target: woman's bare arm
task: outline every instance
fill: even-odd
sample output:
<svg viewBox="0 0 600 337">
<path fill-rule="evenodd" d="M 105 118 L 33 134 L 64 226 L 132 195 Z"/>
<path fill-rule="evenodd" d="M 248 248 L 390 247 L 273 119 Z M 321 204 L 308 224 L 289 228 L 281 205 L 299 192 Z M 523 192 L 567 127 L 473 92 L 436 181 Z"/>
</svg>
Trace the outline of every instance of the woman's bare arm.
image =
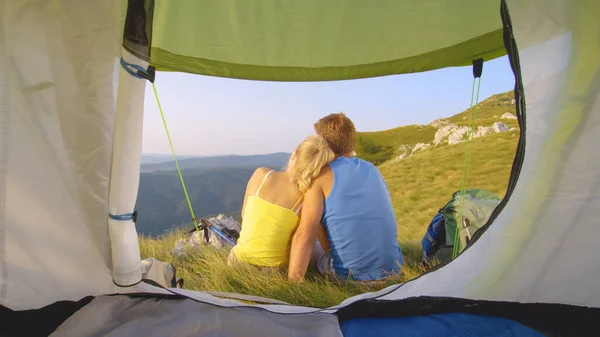
<svg viewBox="0 0 600 337">
<path fill-rule="evenodd" d="M 307 270 L 315 243 L 318 231 L 321 226 L 320 223 L 323 212 L 323 194 L 319 185 L 313 182 L 313 186 L 306 192 L 299 225 L 293 236 L 291 245 L 290 260 L 288 274 L 288 279 L 293 282 L 302 282 Z"/>
</svg>

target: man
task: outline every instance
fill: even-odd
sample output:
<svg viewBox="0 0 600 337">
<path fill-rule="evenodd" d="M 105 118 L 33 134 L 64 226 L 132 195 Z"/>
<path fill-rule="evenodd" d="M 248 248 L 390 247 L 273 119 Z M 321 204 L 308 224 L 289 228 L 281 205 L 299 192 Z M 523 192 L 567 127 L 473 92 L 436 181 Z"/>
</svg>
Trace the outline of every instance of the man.
<svg viewBox="0 0 600 337">
<path fill-rule="evenodd" d="M 295 282 L 302 282 L 311 259 L 316 260 L 319 271 L 325 275 L 335 275 L 345 279 L 364 281 L 378 280 L 400 272 L 403 261 L 397 238 L 396 220 L 387 186 L 377 168 L 372 164 L 353 156 L 356 139 L 356 133 L 354 125 L 348 117 L 341 113 L 327 116 L 318 121 L 314 126 L 317 134 L 324 138 L 337 157 L 320 173 L 306 192 L 299 225 L 292 240 L 288 279 Z M 314 244 L 317 237 L 322 248 Z"/>
</svg>

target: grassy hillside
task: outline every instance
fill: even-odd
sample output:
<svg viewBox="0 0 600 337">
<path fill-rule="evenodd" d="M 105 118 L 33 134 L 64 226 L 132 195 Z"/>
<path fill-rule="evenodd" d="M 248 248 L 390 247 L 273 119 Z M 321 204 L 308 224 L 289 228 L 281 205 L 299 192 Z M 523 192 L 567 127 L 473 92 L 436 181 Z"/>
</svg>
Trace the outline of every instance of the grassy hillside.
<svg viewBox="0 0 600 337">
<path fill-rule="evenodd" d="M 440 146 L 428 151 L 416 154 L 401 161 L 380 168 L 382 173 L 388 184 L 397 218 L 400 242 L 407 245 L 417 244 L 422 237 L 428 223 L 438 210 L 442 206 L 447 202 L 453 193 L 461 188 L 464 169 L 465 148 L 466 142 L 461 144 Z M 518 142 L 517 130 L 503 133 L 490 135 L 473 140 L 472 155 L 468 179 L 468 187 L 485 189 L 495 193 L 500 197 L 504 196 Z"/>
<path fill-rule="evenodd" d="M 410 125 L 383 131 L 373 132 L 360 132 L 357 137 L 357 141 L 356 152 L 358 156 L 375 164 L 379 165 L 399 155 L 403 152 L 399 147 L 403 145 L 408 145 L 413 146 L 418 143 L 428 143 L 432 141 L 437 130 L 437 128 L 431 125 Z M 516 120 L 501 119 L 501 116 L 506 113 L 515 114 L 515 105 L 510 101 L 514 98 L 514 94 L 511 90 L 510 92 L 494 95 L 484 100 L 478 104 L 475 111 L 477 116 L 475 127 L 492 125 L 494 122 L 501 121 L 511 127 L 519 127 Z M 466 110 L 445 120 L 451 123 L 458 125 L 469 125 L 469 109 Z"/>
<path fill-rule="evenodd" d="M 390 190 L 397 218 L 399 238 L 405 260 L 403 275 L 387 282 L 369 286 L 348 282 L 338 283 L 325 280 L 311 272 L 306 282 L 299 286 L 288 283 L 282 273 L 266 273 L 252 267 L 226 267 L 226 254 L 208 249 L 192 253 L 187 258 L 176 258 L 169 254 L 177 238 L 182 236 L 182 232 L 170 233 L 157 240 L 141 237 L 140 242 L 142 257 L 154 257 L 174 264 L 185 281 L 187 289 L 242 293 L 277 299 L 293 304 L 320 307 L 336 305 L 348 297 L 370 291 L 378 290 L 393 283 L 403 282 L 418 276 L 422 272 L 417 265 L 421 258 L 420 241 L 431 219 L 440 207 L 444 205 L 455 191 L 460 189 L 463 177 L 466 142 L 453 145 L 439 145 L 399 161 L 386 161 L 395 157 L 401 144 L 430 143 L 437 129 L 432 126 L 408 126 L 385 131 L 360 134 L 358 154 L 368 159 L 376 159 Z M 492 134 L 472 140 L 472 160 L 469 167 L 468 187 L 487 189 L 502 197 L 505 193 L 518 140 L 518 130 Z M 482 102 L 480 110 L 481 125 L 489 125 L 498 120 L 516 127 L 516 120 L 501 120 L 500 116 L 506 112 L 515 112 L 510 104 L 510 94 L 503 94 L 509 98 L 499 95 Z M 447 119 L 457 125 L 464 121 L 465 112 Z"/>
<path fill-rule="evenodd" d="M 423 143 L 430 142 L 438 129 L 432 126 L 425 126 L 411 125 L 378 132 L 364 132 L 358 133 L 356 149 L 357 156 L 378 165 L 394 157 L 400 153 L 398 149 L 401 145 L 408 144 L 413 145 L 417 143 Z"/>
</svg>

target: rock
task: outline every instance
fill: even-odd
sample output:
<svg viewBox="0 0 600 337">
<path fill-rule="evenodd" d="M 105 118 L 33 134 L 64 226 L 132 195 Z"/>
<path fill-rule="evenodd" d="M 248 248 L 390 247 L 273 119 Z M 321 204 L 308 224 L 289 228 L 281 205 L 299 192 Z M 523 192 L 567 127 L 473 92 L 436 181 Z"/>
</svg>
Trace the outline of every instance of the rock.
<svg viewBox="0 0 600 337">
<path fill-rule="evenodd" d="M 458 127 L 449 135 L 448 140 L 448 144 L 451 145 L 456 144 L 462 141 L 463 137 L 466 133 L 470 131 L 470 128 L 465 126 L 461 126 L 463 127 Z"/>
<path fill-rule="evenodd" d="M 511 113 L 509 112 L 507 112 L 500 117 L 503 119 L 517 119 L 517 117 Z"/>
<path fill-rule="evenodd" d="M 482 127 L 484 126 L 479 126 L 477 131 L 476 132 L 472 134 L 471 138 L 476 138 L 485 136 L 492 133 L 500 133 L 502 132 L 509 131 L 509 127 L 505 124 L 500 122 L 495 122 L 492 126 Z"/>
<path fill-rule="evenodd" d="M 492 125 L 492 129 L 497 133 L 504 132 L 509 130 L 509 127 L 505 124 L 500 122 L 496 122 Z"/>
<path fill-rule="evenodd" d="M 478 130 L 470 136 L 472 137 L 470 138 L 475 138 L 482 137 L 488 134 L 493 132 L 492 128 L 489 126 L 485 127 L 481 126 L 478 126 Z"/>
<path fill-rule="evenodd" d="M 412 151 L 411 156 L 417 152 L 422 151 L 430 147 L 431 144 L 419 143 L 415 145 Z"/>
<path fill-rule="evenodd" d="M 456 125 L 451 124 L 441 127 L 443 128 L 439 128 L 434 137 L 434 145 L 436 146 L 441 143 L 447 138 L 449 137 L 451 133 L 455 131 L 456 127 Z"/>
<path fill-rule="evenodd" d="M 409 145 L 404 144 L 400 146 L 399 149 L 400 152 L 404 152 L 405 153 L 409 151 L 412 151 L 412 147 Z"/>
<path fill-rule="evenodd" d="M 511 104 L 515 105 L 514 104 L 516 103 L 516 100 L 515 99 L 511 99 Z"/>
<path fill-rule="evenodd" d="M 197 232 L 196 230 L 188 239 L 183 238 L 176 241 L 175 245 L 171 252 L 173 255 L 180 256 L 185 254 L 186 250 L 200 249 L 204 245 L 209 245 L 217 249 L 226 248 L 231 248 L 231 245 L 213 231 L 213 230 L 208 231 L 209 240 L 207 244 L 204 239 L 204 231 Z M 207 219 L 214 227 L 222 231 L 228 229 L 239 233 L 241 230 L 241 225 L 234 219 L 219 213 L 218 216 Z"/>
<path fill-rule="evenodd" d="M 395 157 L 395 158 L 388 161 L 380 165 L 381 166 L 386 166 L 386 165 L 395 163 L 399 161 L 408 157 L 407 153 L 403 153 L 402 155 Z"/>
<path fill-rule="evenodd" d="M 438 128 L 439 128 L 446 125 L 450 124 L 446 119 L 442 118 L 441 118 L 433 121 L 430 125 L 431 126 Z"/>
<path fill-rule="evenodd" d="M 203 239 L 200 235 L 201 232 L 194 232 L 189 239 L 182 238 L 176 241 L 174 247 L 171 252 L 174 256 L 181 256 L 185 254 L 187 250 L 192 250 L 199 249 L 203 243 Z"/>
</svg>

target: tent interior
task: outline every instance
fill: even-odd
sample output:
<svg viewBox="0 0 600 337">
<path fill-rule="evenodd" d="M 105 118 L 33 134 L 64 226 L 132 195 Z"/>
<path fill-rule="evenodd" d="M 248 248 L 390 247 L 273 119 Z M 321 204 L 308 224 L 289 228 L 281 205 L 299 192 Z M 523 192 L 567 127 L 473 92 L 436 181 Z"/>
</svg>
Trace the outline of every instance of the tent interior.
<svg viewBox="0 0 600 337">
<path fill-rule="evenodd" d="M 7 0 L 0 2 L 0 329 L 3 335 L 104 336 L 145 335 L 273 335 L 348 336 L 369 334 L 392 335 L 400 330 L 421 335 L 434 334 L 468 324 L 473 334 L 584 335 L 599 327 L 600 303 L 599 265 L 600 153 L 592 146 L 600 141 L 600 2 L 593 0 L 465 0 L 303 1 L 141 0 L 80 1 Z M 145 87 L 155 71 L 173 71 L 229 78 L 274 81 L 330 81 L 412 73 L 491 60 L 503 55 L 508 55 L 515 77 L 515 97 L 520 136 L 506 195 L 479 234 L 456 259 L 411 281 L 350 298 L 336 306 L 324 309 L 277 304 L 250 304 L 190 290 L 158 287 L 142 280 L 140 252 L 133 214 L 138 191 Z"/>
</svg>

